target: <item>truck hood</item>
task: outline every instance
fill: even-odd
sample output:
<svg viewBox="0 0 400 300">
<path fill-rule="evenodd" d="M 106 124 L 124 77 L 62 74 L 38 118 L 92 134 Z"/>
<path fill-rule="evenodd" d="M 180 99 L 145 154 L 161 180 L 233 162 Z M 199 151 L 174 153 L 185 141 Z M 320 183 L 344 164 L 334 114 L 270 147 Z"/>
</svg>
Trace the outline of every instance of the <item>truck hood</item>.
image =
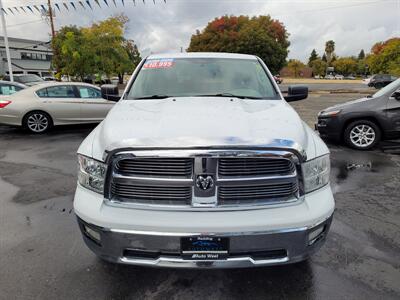
<svg viewBox="0 0 400 300">
<path fill-rule="evenodd" d="M 294 110 L 283 100 L 246 100 L 215 97 L 182 97 L 177 99 L 148 100 L 122 100 L 115 105 L 101 125 L 95 138 L 93 147 L 105 151 L 111 151 L 123 148 L 180 148 L 241 146 L 264 147 L 295 144 L 306 150 L 308 143 L 308 136 L 302 121 Z"/>
</svg>

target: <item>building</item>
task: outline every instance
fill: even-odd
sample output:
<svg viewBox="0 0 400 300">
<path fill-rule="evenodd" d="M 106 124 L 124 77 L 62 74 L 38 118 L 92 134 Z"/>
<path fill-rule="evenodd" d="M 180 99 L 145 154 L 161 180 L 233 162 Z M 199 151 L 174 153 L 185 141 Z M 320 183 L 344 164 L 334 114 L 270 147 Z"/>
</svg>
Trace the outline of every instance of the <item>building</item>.
<svg viewBox="0 0 400 300">
<path fill-rule="evenodd" d="M 34 40 L 15 38 L 8 38 L 9 44 L 12 67 L 14 74 L 36 74 L 40 76 L 48 76 L 52 74 L 51 69 L 51 61 L 53 53 L 50 46 L 50 42 L 46 42 Z M 10 73 L 8 71 L 7 59 L 4 41 L 4 37 L 0 37 L 0 76 Z"/>
</svg>

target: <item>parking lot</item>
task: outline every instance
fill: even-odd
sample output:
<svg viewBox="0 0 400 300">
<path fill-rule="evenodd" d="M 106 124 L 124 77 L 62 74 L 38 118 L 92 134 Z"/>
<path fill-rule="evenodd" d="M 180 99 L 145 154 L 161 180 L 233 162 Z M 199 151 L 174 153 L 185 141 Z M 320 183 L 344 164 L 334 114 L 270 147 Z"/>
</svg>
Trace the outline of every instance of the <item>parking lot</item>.
<svg viewBox="0 0 400 300">
<path fill-rule="evenodd" d="M 367 297 L 371 299 L 398 299 L 400 295 L 400 155 L 384 152 L 380 149 L 367 152 L 354 151 L 339 145 L 330 145 L 332 164 L 331 184 L 335 194 L 336 208 L 331 231 L 324 247 L 308 261 L 292 265 L 264 268 L 228 270 L 182 270 L 156 269 L 108 264 L 97 259 L 84 245 L 73 212 L 72 203 L 76 181 L 76 150 L 81 142 L 94 127 L 88 126 L 57 128 L 47 134 L 35 136 L 18 129 L 0 125 L 0 299 L 186 299 L 190 298 L 207 299 L 358 299 Z M 307 100 L 292 104 L 305 121 L 312 127 L 319 110 L 331 105 L 360 97 L 356 87 L 353 93 L 340 93 L 318 92 L 317 87 Z"/>
</svg>

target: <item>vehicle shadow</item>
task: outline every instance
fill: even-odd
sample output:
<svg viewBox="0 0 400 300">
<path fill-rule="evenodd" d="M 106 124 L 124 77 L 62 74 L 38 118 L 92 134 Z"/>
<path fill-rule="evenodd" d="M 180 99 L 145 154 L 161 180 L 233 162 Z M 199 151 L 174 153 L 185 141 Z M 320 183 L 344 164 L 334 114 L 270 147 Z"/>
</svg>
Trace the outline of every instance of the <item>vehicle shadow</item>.
<svg viewBox="0 0 400 300">
<path fill-rule="evenodd" d="M 140 298 L 159 299 L 193 299 L 197 298 L 220 299 L 275 299 L 279 298 L 300 299 L 310 299 L 315 294 L 313 270 L 309 261 L 289 265 L 244 269 L 232 269 L 220 270 L 206 269 L 202 270 L 180 269 L 163 269 L 118 265 L 102 262 L 103 273 L 109 283 L 106 291 L 108 299 L 136 299 Z"/>
<path fill-rule="evenodd" d="M 72 125 L 58 126 L 51 128 L 48 132 L 40 134 L 35 134 L 28 131 L 20 127 L 4 126 L 0 125 L 0 134 L 1 138 L 6 138 L 8 137 L 13 138 L 17 138 L 21 137 L 26 138 L 34 138 L 41 139 L 59 135 L 72 134 L 87 135 L 99 124 L 80 124 L 78 125 Z"/>
</svg>

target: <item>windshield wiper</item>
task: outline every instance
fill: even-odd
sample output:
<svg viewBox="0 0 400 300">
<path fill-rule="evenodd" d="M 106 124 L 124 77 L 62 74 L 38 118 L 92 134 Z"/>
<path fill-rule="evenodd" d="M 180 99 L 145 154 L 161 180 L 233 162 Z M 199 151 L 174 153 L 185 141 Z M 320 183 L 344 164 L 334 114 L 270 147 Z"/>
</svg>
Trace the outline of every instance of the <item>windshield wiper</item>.
<svg viewBox="0 0 400 300">
<path fill-rule="evenodd" d="M 153 95 L 151 96 L 146 96 L 142 97 L 134 98 L 134 100 L 138 100 L 153 99 L 164 99 L 173 97 L 174 96 L 164 95 Z"/>
<path fill-rule="evenodd" d="M 230 97 L 242 99 L 262 99 L 261 97 L 247 96 L 240 95 L 236 95 L 231 93 L 216 93 L 218 94 L 201 95 L 196 95 L 193 97 Z"/>
</svg>

